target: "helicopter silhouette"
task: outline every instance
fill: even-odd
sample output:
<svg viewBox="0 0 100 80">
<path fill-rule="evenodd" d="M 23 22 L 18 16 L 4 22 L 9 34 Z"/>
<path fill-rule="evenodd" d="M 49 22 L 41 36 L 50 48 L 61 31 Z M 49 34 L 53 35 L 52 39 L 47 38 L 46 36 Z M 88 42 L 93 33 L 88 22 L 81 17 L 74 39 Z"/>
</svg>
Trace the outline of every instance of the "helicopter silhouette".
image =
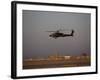
<svg viewBox="0 0 100 80">
<path fill-rule="evenodd" d="M 55 39 L 59 38 L 60 37 L 67 37 L 72 36 L 73 38 L 74 34 L 75 31 L 72 29 L 70 34 L 66 34 L 61 32 L 63 30 L 60 29 L 56 31 L 46 31 L 49 32 L 55 32 L 49 35 L 49 37 L 51 37 Z"/>
</svg>

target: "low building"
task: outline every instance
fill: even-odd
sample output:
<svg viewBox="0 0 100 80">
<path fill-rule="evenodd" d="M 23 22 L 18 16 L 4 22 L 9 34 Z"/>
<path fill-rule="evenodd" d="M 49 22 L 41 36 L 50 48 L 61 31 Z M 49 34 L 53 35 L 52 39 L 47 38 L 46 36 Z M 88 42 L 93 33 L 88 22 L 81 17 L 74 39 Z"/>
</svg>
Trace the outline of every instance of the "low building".
<svg viewBox="0 0 100 80">
<path fill-rule="evenodd" d="M 71 56 L 64 56 L 65 59 L 71 59 Z"/>
<path fill-rule="evenodd" d="M 64 60 L 65 59 L 64 56 L 61 56 L 57 54 L 55 54 L 47 57 L 49 58 L 47 59 L 52 60 Z"/>
</svg>

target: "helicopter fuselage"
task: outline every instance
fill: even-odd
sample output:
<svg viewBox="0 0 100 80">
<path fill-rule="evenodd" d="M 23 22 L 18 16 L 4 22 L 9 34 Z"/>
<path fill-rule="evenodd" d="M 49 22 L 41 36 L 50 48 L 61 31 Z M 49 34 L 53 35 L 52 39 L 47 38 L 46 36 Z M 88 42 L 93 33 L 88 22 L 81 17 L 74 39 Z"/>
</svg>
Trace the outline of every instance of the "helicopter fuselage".
<svg viewBox="0 0 100 80">
<path fill-rule="evenodd" d="M 58 32 L 53 33 L 50 35 L 48 36 L 54 38 L 55 38 L 55 39 L 59 37 L 62 37 L 73 36 L 74 31 L 72 31 L 71 34 L 66 34 Z"/>
</svg>

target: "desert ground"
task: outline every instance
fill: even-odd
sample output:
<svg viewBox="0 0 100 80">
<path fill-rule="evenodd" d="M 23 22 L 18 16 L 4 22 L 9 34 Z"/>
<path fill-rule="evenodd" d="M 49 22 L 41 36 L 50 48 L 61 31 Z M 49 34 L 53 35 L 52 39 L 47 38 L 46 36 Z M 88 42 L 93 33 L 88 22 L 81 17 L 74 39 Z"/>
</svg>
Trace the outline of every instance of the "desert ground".
<svg viewBox="0 0 100 80">
<path fill-rule="evenodd" d="M 32 69 L 47 68 L 51 68 L 66 67 L 73 67 L 86 66 L 90 66 L 91 64 L 90 56 L 62 56 L 64 57 L 60 56 L 51 56 L 46 59 L 27 59 L 23 60 L 23 69 Z"/>
</svg>

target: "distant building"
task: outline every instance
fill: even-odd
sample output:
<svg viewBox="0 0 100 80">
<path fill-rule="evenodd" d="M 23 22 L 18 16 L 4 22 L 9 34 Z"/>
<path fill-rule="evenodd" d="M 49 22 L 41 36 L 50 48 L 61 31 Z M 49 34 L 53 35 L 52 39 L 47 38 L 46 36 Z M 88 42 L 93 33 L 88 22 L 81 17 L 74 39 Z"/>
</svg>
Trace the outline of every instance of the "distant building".
<svg viewBox="0 0 100 80">
<path fill-rule="evenodd" d="M 64 60 L 65 59 L 64 56 L 61 56 L 57 54 L 55 54 L 47 57 L 49 58 L 47 59 L 52 60 Z"/>
<path fill-rule="evenodd" d="M 65 59 L 70 59 L 72 57 L 70 56 L 64 56 Z"/>
</svg>

